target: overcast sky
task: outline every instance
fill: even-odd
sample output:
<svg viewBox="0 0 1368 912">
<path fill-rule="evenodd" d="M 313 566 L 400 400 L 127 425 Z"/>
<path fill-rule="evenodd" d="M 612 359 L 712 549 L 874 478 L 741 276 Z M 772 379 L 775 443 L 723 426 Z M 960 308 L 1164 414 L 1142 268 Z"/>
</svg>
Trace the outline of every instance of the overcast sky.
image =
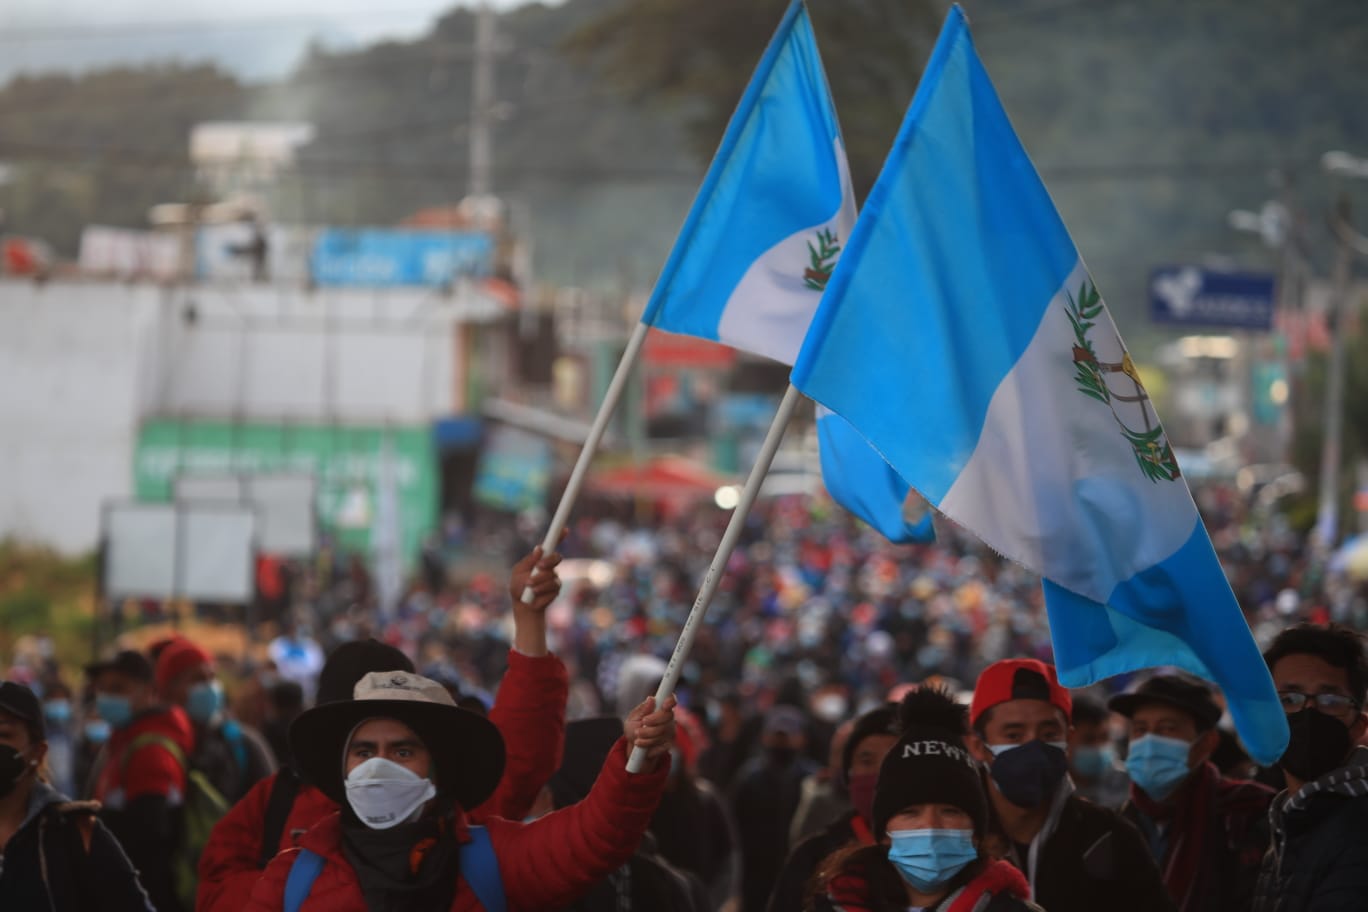
<svg viewBox="0 0 1368 912">
<path fill-rule="evenodd" d="M 333 47 L 359 46 L 387 38 L 405 39 L 422 35 L 437 17 L 454 6 L 475 6 L 474 0 L 232 0 L 226 3 L 221 0 L 0 0 L 0 82 L 21 71 L 81 70 L 118 63 L 173 59 L 213 60 L 251 79 L 275 78 L 288 72 L 309 40 L 318 39 Z M 527 0 L 489 0 L 494 8 L 509 9 L 526 4 Z"/>
</svg>

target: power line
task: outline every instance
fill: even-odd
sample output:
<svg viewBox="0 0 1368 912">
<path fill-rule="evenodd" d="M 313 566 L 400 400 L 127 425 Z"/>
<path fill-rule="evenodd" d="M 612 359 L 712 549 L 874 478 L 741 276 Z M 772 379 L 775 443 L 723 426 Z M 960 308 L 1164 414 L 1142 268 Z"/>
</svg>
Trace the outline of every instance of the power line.
<svg viewBox="0 0 1368 912">
<path fill-rule="evenodd" d="M 340 21 L 426 15 L 436 19 L 446 14 L 430 6 L 421 8 L 396 9 L 376 8 L 325 15 L 289 15 L 189 20 L 157 20 L 127 21 L 95 25 L 61 26 L 7 26 L 0 33 L 0 43 L 24 43 L 35 41 L 85 40 L 106 38 L 113 34 L 173 34 L 210 31 L 232 31 L 268 29 L 291 25 L 326 27 Z"/>
<path fill-rule="evenodd" d="M 1041 175 L 1053 182 L 1139 181 L 1160 180 L 1204 180 L 1231 174 L 1260 174 L 1279 168 L 1315 170 L 1318 162 L 1251 159 L 1223 161 L 1145 162 L 1124 162 L 1109 164 L 1065 163 L 1039 165 Z M 104 166 L 195 171 L 195 167 L 183 157 L 149 147 L 114 147 L 96 148 L 47 143 L 17 143 L 0 141 L 0 159 L 35 163 L 60 162 L 95 167 Z M 291 178 L 318 179 L 341 175 L 366 175 L 399 180 L 453 180 L 465 172 L 444 162 L 410 162 L 376 159 L 306 158 L 286 174 Z M 683 167 L 622 167 L 610 168 L 514 166 L 501 172 L 501 176 L 548 177 L 647 180 L 698 180 L 702 171 Z M 433 121 L 430 126 L 448 128 L 449 122 Z"/>
</svg>

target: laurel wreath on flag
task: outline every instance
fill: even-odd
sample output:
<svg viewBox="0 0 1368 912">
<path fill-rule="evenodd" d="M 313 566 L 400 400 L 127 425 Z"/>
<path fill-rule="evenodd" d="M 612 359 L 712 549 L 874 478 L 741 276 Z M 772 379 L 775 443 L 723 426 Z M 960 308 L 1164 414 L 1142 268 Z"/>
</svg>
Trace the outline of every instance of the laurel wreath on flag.
<svg viewBox="0 0 1368 912">
<path fill-rule="evenodd" d="M 1118 362 L 1101 362 L 1088 335 L 1104 311 L 1104 306 L 1095 285 L 1085 278 L 1076 297 L 1066 293 L 1068 300 L 1066 312 L 1074 331 L 1075 343 L 1072 351 L 1077 389 L 1086 395 L 1107 405 L 1126 439 L 1130 443 L 1141 471 L 1153 482 L 1177 480 L 1181 473 L 1171 446 L 1156 417 L 1151 427 L 1149 398 L 1128 352 L 1122 347 L 1122 360 Z M 1145 424 L 1143 429 L 1129 427 L 1117 412 L 1117 401 L 1125 403 L 1139 403 Z M 1134 383 L 1134 395 L 1114 393 L 1105 379 L 1108 373 L 1122 373 Z"/>
<path fill-rule="evenodd" d="M 804 271 L 804 283 L 807 288 L 820 292 L 824 291 L 832 272 L 841 249 L 839 240 L 833 230 L 825 229 L 816 232 L 817 245 L 809 240 L 810 264 Z"/>
</svg>

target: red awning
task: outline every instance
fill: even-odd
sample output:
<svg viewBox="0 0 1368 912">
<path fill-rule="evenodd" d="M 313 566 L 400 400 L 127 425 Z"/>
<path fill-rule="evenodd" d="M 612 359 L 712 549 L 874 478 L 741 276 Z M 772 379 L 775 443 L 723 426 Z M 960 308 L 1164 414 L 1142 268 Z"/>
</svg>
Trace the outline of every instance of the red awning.
<svg viewBox="0 0 1368 912">
<path fill-rule="evenodd" d="M 658 456 L 640 464 L 624 465 L 592 471 L 587 482 L 589 490 L 602 495 L 655 499 L 686 502 L 705 497 L 711 499 L 719 488 L 737 482 L 733 478 L 720 474 L 693 460 L 678 456 Z"/>
</svg>

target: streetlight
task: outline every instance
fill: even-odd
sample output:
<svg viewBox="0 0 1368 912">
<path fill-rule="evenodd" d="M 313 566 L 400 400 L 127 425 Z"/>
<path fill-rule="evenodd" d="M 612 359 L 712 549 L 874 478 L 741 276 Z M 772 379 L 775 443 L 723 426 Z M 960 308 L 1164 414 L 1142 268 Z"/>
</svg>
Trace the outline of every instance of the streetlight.
<svg viewBox="0 0 1368 912">
<path fill-rule="evenodd" d="M 1345 342 L 1342 330 L 1343 316 L 1349 293 L 1353 257 L 1355 253 L 1368 254 L 1368 240 L 1352 228 L 1348 195 L 1341 192 L 1336 207 L 1328 216 L 1337 247 L 1329 320 L 1332 343 L 1326 405 L 1326 422 L 1323 446 L 1315 544 L 1321 556 L 1328 556 L 1338 537 L 1338 489 L 1343 430 L 1343 406 L 1345 378 Z M 1336 177 L 1368 178 L 1368 159 L 1357 158 L 1341 150 L 1325 153 L 1321 161 L 1323 171 Z"/>
</svg>

